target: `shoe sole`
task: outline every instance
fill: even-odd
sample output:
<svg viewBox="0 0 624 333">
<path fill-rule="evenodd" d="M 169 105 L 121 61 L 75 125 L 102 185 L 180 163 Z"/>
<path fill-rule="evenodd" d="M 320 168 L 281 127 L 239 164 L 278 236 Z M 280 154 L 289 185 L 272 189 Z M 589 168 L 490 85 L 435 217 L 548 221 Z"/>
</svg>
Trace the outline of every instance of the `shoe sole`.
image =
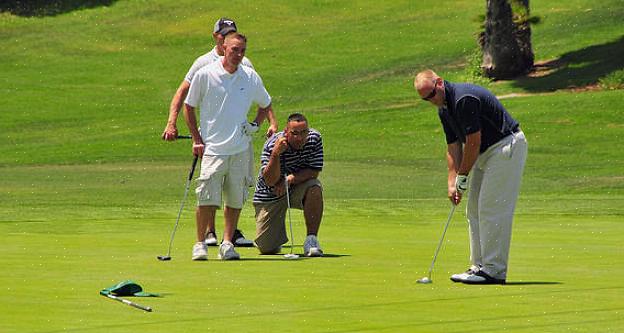
<svg viewBox="0 0 624 333">
<path fill-rule="evenodd" d="M 236 257 L 233 257 L 227 258 L 220 256 L 217 257 L 221 260 L 239 260 L 240 258 L 240 256 Z"/>
<path fill-rule="evenodd" d="M 486 280 L 484 281 L 459 281 L 462 283 L 472 285 L 504 285 L 507 283 L 503 280 L 490 281 Z"/>
<path fill-rule="evenodd" d="M 203 256 L 193 256 L 192 259 L 194 261 L 203 261 L 207 260 L 207 255 Z"/>
<path fill-rule="evenodd" d="M 246 240 L 242 242 L 234 242 L 235 247 L 254 247 L 254 245 L 253 241 Z"/>
</svg>

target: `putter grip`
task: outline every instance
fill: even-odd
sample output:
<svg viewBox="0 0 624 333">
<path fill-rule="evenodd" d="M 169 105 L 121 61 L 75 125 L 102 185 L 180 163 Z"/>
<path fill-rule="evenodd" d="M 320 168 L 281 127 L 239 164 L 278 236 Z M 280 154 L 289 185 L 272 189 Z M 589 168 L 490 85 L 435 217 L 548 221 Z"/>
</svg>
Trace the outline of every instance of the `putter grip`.
<svg viewBox="0 0 624 333">
<path fill-rule="evenodd" d="M 190 171 L 188 179 L 189 181 L 192 180 L 192 179 L 196 166 L 199 156 L 198 155 L 194 155 L 194 158 L 192 163 L 192 167 Z"/>
</svg>

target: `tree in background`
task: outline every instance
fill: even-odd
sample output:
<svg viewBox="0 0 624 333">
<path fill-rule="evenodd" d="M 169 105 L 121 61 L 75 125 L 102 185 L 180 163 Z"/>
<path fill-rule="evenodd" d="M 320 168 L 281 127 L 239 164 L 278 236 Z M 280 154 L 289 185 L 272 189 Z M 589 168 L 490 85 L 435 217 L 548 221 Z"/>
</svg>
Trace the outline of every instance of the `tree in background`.
<svg viewBox="0 0 624 333">
<path fill-rule="evenodd" d="M 533 68 L 534 58 L 531 43 L 531 36 L 529 8 L 529 0 L 487 0 L 487 10 L 485 20 L 485 30 L 479 35 L 479 43 L 482 49 L 483 57 L 481 66 L 485 76 L 495 79 L 509 79 L 527 73 Z"/>
</svg>

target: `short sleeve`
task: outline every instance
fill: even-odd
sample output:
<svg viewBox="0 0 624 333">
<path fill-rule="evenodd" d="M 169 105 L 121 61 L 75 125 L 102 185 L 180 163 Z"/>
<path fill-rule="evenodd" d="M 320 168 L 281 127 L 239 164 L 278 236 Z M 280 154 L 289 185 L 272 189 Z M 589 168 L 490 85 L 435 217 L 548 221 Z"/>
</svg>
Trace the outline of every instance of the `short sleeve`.
<svg viewBox="0 0 624 333">
<path fill-rule="evenodd" d="M 262 80 L 258 74 L 254 72 L 253 78 L 254 88 L 253 101 L 257 103 L 260 107 L 264 108 L 268 107 L 271 103 L 271 98 L 264 86 Z"/>
<path fill-rule="evenodd" d="M 461 99 L 457 104 L 458 115 L 460 124 L 465 134 L 467 135 L 475 133 L 481 130 L 480 117 L 480 102 L 477 98 L 470 96 L 466 96 Z"/>
<path fill-rule="evenodd" d="M 194 76 L 191 82 L 190 86 L 189 91 L 185 100 L 185 104 L 186 104 L 192 107 L 198 107 L 205 93 L 206 89 L 206 74 L 201 74 L 204 72 L 197 72 Z"/>
</svg>

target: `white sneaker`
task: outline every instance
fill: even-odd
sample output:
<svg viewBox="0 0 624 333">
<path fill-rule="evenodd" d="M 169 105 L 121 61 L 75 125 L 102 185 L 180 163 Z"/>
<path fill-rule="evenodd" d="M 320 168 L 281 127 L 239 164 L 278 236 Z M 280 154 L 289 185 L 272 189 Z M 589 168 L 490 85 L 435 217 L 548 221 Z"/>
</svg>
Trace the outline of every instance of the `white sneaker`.
<svg viewBox="0 0 624 333">
<path fill-rule="evenodd" d="M 197 242 L 193 247 L 192 256 L 192 260 L 207 260 L 207 249 L 205 244 L 201 242 Z"/>
<path fill-rule="evenodd" d="M 217 240 L 215 232 L 211 231 L 209 232 L 208 232 L 204 241 L 204 244 L 207 246 L 217 246 Z"/>
<path fill-rule="evenodd" d="M 235 251 L 233 243 L 227 241 L 223 241 L 220 246 L 219 249 L 219 253 L 218 255 L 219 259 L 224 260 L 235 260 L 240 259 L 240 255 Z"/>
<path fill-rule="evenodd" d="M 308 257 L 319 257 L 323 256 L 323 252 L 321 248 L 320 247 L 317 237 L 314 235 L 308 235 L 304 243 L 304 255 Z"/>
</svg>

